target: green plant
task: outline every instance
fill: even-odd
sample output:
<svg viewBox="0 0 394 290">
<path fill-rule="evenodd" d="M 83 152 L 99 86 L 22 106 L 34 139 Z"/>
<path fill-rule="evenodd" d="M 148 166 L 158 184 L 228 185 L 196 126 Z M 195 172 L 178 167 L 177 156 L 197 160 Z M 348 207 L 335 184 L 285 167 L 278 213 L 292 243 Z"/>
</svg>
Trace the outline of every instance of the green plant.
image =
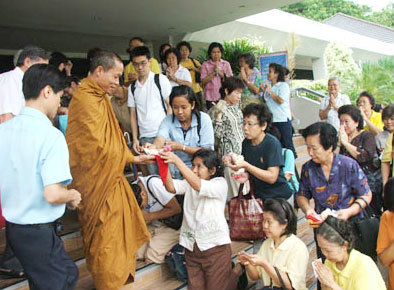
<svg viewBox="0 0 394 290">
<path fill-rule="evenodd" d="M 258 65 L 258 56 L 261 54 L 268 53 L 272 50 L 266 46 L 265 42 L 257 39 L 241 38 L 239 39 L 235 39 L 231 41 L 224 41 L 223 46 L 224 50 L 222 56 L 223 59 L 228 61 L 231 65 L 234 75 L 238 75 L 240 70 L 238 62 L 239 55 L 250 52 L 254 54 L 256 58 L 256 65 Z M 209 58 L 207 51 L 207 49 L 203 48 L 205 49 L 200 49 L 200 53 L 196 58 L 201 62 L 203 62 Z"/>
</svg>

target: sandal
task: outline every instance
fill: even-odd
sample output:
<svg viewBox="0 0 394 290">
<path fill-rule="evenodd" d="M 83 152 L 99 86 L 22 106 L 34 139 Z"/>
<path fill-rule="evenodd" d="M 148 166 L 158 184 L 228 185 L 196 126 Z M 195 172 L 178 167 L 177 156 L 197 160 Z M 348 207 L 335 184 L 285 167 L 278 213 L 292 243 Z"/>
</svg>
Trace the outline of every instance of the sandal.
<svg viewBox="0 0 394 290">
<path fill-rule="evenodd" d="M 25 278 L 25 275 L 23 271 L 13 270 L 15 269 L 10 269 L 0 268 L 0 276 L 2 276 L 4 278 Z"/>
</svg>

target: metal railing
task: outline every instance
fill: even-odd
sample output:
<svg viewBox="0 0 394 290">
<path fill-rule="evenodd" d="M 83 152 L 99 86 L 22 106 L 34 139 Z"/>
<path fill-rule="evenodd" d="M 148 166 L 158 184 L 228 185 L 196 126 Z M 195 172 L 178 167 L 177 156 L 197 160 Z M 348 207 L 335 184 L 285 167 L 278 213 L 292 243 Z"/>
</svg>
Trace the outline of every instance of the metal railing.
<svg viewBox="0 0 394 290">
<path fill-rule="evenodd" d="M 317 97 L 322 98 L 326 97 L 326 96 L 316 91 L 303 87 L 299 87 L 299 88 L 292 89 L 292 93 L 294 92 L 296 97 L 299 97 L 299 92 L 302 91 L 306 92 L 307 93 Z"/>
</svg>

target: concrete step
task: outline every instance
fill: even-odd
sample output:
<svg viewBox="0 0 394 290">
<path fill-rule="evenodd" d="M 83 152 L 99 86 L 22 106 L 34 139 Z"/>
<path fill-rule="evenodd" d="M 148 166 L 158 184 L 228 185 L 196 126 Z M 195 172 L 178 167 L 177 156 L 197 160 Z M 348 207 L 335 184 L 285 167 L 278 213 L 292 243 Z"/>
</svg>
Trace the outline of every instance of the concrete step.
<svg viewBox="0 0 394 290">
<path fill-rule="evenodd" d="M 295 134 L 294 136 L 293 134 L 293 143 L 295 148 L 299 147 L 297 146 L 305 145 L 305 141 L 303 137 L 301 137 L 303 136 L 299 134 Z"/>
</svg>

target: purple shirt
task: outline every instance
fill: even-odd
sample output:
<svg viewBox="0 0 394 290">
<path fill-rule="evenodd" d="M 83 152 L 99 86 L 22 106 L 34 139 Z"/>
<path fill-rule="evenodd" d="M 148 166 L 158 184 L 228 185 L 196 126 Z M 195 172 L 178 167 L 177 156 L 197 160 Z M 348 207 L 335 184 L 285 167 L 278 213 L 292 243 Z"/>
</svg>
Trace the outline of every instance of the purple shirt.
<svg viewBox="0 0 394 290">
<path fill-rule="evenodd" d="M 204 90 L 204 95 L 206 100 L 209 101 L 216 101 L 220 99 L 221 97 L 219 90 L 221 87 L 221 80 L 220 75 L 216 75 L 212 80 L 205 85 Z M 208 60 L 203 63 L 201 67 L 201 79 L 203 79 L 213 72 L 215 70 L 216 64 L 216 63 L 211 60 Z M 219 63 L 219 67 L 226 75 L 227 76 L 233 76 L 233 75 L 230 63 L 222 59 L 221 59 Z"/>
<path fill-rule="evenodd" d="M 348 208 L 358 196 L 367 195 L 370 190 L 366 176 L 357 162 L 353 159 L 339 154 L 335 154 L 328 182 L 326 179 L 320 165 L 311 160 L 304 164 L 302 168 L 301 178 L 297 195 L 305 197 L 309 199 L 313 198 L 315 202 L 315 211 L 319 214 L 327 208 L 336 210 Z"/>
</svg>

